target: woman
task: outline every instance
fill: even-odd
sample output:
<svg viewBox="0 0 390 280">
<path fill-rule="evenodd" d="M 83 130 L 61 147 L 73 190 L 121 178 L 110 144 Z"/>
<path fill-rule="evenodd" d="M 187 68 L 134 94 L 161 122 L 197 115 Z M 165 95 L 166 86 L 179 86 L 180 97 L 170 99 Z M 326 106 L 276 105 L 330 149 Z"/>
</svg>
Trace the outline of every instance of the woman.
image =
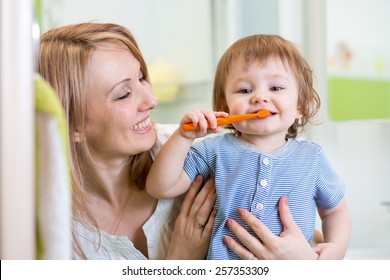
<svg viewBox="0 0 390 280">
<path fill-rule="evenodd" d="M 192 185 L 183 203 L 183 198 L 160 200 L 153 199 L 145 190 L 145 181 L 154 157 L 169 135 L 162 125 L 153 125 L 150 119 L 150 111 L 158 105 L 152 93 L 145 61 L 133 36 L 126 28 L 113 24 L 84 23 L 53 29 L 42 36 L 38 65 L 40 73 L 55 89 L 64 108 L 68 122 L 71 156 L 71 170 L 73 194 L 73 215 L 74 257 L 84 259 L 162 259 L 166 258 L 183 259 L 205 259 L 215 215 L 212 211 L 216 196 L 213 182 L 209 182 L 199 191 L 202 179 L 198 178 Z M 311 253 L 301 258 L 312 258 L 313 250 L 296 236 L 303 235 L 295 228 L 286 249 L 296 246 L 302 253 L 304 248 Z M 237 243 L 227 241 L 228 245 L 245 259 L 254 255 Z M 245 244 L 246 233 L 232 225 L 232 229 Z M 268 254 L 275 258 L 280 258 L 276 250 Z M 289 222 L 295 225 L 290 217 Z M 281 216 L 289 212 L 283 211 Z"/>
</svg>

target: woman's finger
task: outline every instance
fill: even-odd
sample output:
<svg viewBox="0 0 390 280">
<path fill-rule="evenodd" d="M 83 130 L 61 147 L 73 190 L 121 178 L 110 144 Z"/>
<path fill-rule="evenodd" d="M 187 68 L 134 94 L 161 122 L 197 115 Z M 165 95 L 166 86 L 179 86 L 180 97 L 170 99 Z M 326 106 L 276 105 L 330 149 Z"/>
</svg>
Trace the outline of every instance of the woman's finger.
<svg viewBox="0 0 390 280">
<path fill-rule="evenodd" d="M 203 225 L 205 225 L 207 222 L 209 218 L 211 211 L 213 210 L 216 198 L 216 194 L 214 181 L 213 179 L 209 179 L 205 184 L 195 200 L 192 208 L 191 211 L 196 218 L 197 221 Z"/>
<path fill-rule="evenodd" d="M 281 221 L 282 224 L 284 229 L 283 231 L 288 231 L 291 229 L 293 229 L 298 228 L 298 227 L 294 221 L 294 219 L 290 210 L 288 206 L 288 200 L 286 196 L 282 196 L 279 201 L 279 213 Z"/>
<path fill-rule="evenodd" d="M 233 233 L 250 252 L 252 252 L 252 255 L 256 254 L 256 257 L 262 259 L 264 254 L 266 253 L 267 248 L 255 237 L 235 221 L 231 219 L 227 219 L 227 224 L 229 228 Z"/>
<path fill-rule="evenodd" d="M 209 193 L 214 186 L 213 179 L 209 179 L 204 185 L 198 192 L 196 195 L 196 196 L 190 209 L 190 211 L 189 215 L 195 217 L 196 217 L 199 211 L 206 200 Z"/>
<path fill-rule="evenodd" d="M 204 228 L 203 232 L 211 237 L 211 234 L 213 230 L 213 228 L 215 221 L 217 213 L 217 210 L 214 209 L 211 213 L 208 218 L 208 220 Z"/>
<path fill-rule="evenodd" d="M 269 244 L 275 237 L 275 236 L 263 222 L 262 222 L 251 213 L 245 209 L 239 208 L 237 211 L 243 220 L 255 233 L 262 241 L 265 244 Z M 250 243 L 249 246 L 251 245 Z"/>
<path fill-rule="evenodd" d="M 230 250 L 231 250 L 237 254 L 241 259 L 246 260 L 253 260 L 258 259 L 252 253 L 236 241 L 231 237 L 229 236 L 224 236 L 223 240 Z"/>
<path fill-rule="evenodd" d="M 182 213 L 186 216 L 188 216 L 190 213 L 191 209 L 199 191 L 201 188 L 203 180 L 201 175 L 197 175 L 194 181 L 192 182 L 190 187 L 187 193 L 183 202 L 182 207 L 180 211 Z"/>
</svg>

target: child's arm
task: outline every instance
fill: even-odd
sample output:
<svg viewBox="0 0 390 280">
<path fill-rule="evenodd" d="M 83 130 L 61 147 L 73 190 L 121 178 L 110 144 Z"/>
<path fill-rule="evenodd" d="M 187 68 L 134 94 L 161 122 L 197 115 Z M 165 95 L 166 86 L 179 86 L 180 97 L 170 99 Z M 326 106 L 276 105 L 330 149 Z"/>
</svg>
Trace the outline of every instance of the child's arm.
<svg viewBox="0 0 390 280">
<path fill-rule="evenodd" d="M 322 220 L 322 229 L 325 243 L 317 245 L 317 252 L 319 255 L 319 259 L 344 259 L 348 247 L 350 236 L 351 228 L 351 224 L 349 211 L 345 199 L 344 199 L 339 202 L 336 208 L 330 209 L 318 209 L 319 214 Z"/>
<path fill-rule="evenodd" d="M 157 198 L 168 198 L 175 197 L 187 191 L 191 182 L 189 177 L 183 169 L 184 163 L 188 152 L 195 138 L 202 137 L 208 134 L 219 132 L 221 128 L 216 125 L 216 117 L 225 117 L 229 115 L 223 112 L 201 111 L 197 110 L 186 114 L 181 121 L 180 126 L 162 147 L 157 156 L 149 172 L 146 183 L 146 189 L 151 195 Z M 184 131 L 182 128 L 182 124 L 191 122 L 195 125 L 199 125 L 200 129 L 196 131 Z M 211 129 L 207 129 L 207 120 L 210 124 Z"/>
<path fill-rule="evenodd" d="M 166 198 L 175 197 L 185 192 L 191 183 L 190 179 L 183 169 L 184 162 L 189 149 L 193 143 L 193 139 L 188 139 L 181 136 L 178 128 L 174 133 L 162 147 L 157 156 L 149 172 L 146 183 L 146 188 L 150 195 L 157 198 Z"/>
</svg>

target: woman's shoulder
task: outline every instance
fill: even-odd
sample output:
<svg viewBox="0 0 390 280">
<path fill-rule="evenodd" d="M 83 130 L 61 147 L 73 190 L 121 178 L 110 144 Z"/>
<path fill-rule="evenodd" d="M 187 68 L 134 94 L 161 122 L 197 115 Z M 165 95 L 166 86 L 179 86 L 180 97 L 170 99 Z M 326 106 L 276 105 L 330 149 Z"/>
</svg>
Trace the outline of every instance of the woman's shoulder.
<svg viewBox="0 0 390 280">
<path fill-rule="evenodd" d="M 154 127 L 158 138 L 163 138 L 162 140 L 166 139 L 165 140 L 165 141 L 169 138 L 178 127 L 178 124 L 165 124 L 155 123 Z"/>
<path fill-rule="evenodd" d="M 162 146 L 169 138 L 178 127 L 178 124 L 163 124 L 155 123 L 154 127 L 157 138 L 157 140 L 155 144 L 150 151 L 150 153 L 153 159 L 154 160 L 157 154 L 161 148 Z"/>
</svg>

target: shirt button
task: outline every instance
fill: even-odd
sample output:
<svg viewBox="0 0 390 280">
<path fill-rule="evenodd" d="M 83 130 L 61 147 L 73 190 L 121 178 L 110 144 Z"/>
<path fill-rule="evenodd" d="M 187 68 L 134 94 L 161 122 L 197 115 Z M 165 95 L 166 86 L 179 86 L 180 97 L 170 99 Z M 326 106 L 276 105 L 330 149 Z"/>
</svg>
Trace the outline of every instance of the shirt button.
<svg viewBox="0 0 390 280">
<path fill-rule="evenodd" d="M 261 203 L 257 203 L 256 206 L 256 210 L 258 210 L 258 211 L 263 209 L 264 207 L 265 206 Z"/>
<path fill-rule="evenodd" d="M 264 165 L 269 165 L 270 161 L 268 158 L 264 158 L 262 162 L 263 162 Z"/>
<path fill-rule="evenodd" d="M 260 182 L 260 185 L 263 187 L 267 187 L 268 185 L 268 181 L 266 179 L 262 179 Z"/>
</svg>

